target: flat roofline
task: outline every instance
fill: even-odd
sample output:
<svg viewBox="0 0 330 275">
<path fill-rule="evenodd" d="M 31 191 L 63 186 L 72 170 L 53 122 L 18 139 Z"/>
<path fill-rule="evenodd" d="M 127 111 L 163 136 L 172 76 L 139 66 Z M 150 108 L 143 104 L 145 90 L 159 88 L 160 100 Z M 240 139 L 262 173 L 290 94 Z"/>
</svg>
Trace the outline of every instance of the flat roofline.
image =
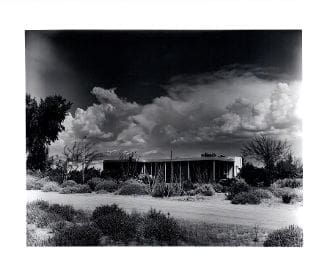
<svg viewBox="0 0 330 275">
<path fill-rule="evenodd" d="M 171 160 L 170 158 L 162 159 L 140 159 L 136 161 L 139 162 L 146 163 L 149 162 L 169 162 L 192 161 L 205 161 L 205 160 L 229 162 L 233 162 L 235 161 L 235 157 L 197 157 L 193 158 L 174 158 Z M 104 159 L 105 161 L 116 162 L 126 162 L 129 160 L 120 160 L 108 159 Z"/>
</svg>

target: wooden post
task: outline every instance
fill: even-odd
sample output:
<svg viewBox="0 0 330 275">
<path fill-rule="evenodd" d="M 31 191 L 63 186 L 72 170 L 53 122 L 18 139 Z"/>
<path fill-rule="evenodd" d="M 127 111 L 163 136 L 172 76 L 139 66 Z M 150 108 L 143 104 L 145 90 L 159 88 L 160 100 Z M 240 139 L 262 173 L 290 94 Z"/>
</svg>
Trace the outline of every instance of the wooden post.
<svg viewBox="0 0 330 275">
<path fill-rule="evenodd" d="M 180 185 L 182 181 L 181 172 L 181 160 L 180 162 L 179 170 L 180 176 L 179 175 L 180 181 Z"/>
<path fill-rule="evenodd" d="M 165 180 L 165 184 L 166 182 L 166 160 L 164 163 L 164 170 Z"/>
<path fill-rule="evenodd" d="M 215 160 L 213 160 L 213 181 L 215 181 Z"/>
<path fill-rule="evenodd" d="M 150 163 L 151 167 L 151 176 L 153 176 L 153 163 L 152 162 Z"/>
<path fill-rule="evenodd" d="M 188 180 L 190 180 L 190 173 L 189 160 L 187 163 L 187 168 Z"/>
</svg>

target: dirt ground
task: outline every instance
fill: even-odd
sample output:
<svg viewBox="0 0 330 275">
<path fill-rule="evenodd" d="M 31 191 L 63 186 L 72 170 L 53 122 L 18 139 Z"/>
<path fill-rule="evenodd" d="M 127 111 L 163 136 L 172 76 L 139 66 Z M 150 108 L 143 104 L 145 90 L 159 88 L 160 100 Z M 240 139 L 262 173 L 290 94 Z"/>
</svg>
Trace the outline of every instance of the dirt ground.
<svg viewBox="0 0 330 275">
<path fill-rule="evenodd" d="M 123 196 L 111 194 L 61 194 L 54 192 L 44 192 L 37 190 L 30 190 L 26 193 L 28 202 L 40 199 L 48 201 L 51 203 L 68 204 L 77 209 L 92 210 L 96 207 L 102 205 L 115 203 L 126 210 L 129 211 L 135 210 L 141 212 L 148 211 L 151 207 L 169 214 L 176 218 L 209 223 L 235 224 L 253 226 L 257 225 L 269 229 L 276 229 L 293 224 L 302 226 L 302 222 L 301 217 L 302 207 L 299 205 L 273 204 L 269 205 L 264 203 L 259 205 L 234 205 L 224 198 L 224 194 L 217 194 L 214 196 L 192 201 L 184 198 L 155 198 L 148 196 Z"/>
</svg>

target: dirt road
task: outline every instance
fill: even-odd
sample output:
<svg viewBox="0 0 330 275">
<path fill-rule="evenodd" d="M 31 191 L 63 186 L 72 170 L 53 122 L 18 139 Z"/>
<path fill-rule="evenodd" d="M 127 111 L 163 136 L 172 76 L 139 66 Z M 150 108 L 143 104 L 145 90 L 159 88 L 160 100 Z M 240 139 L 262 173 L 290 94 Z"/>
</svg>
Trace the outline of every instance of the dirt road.
<svg viewBox="0 0 330 275">
<path fill-rule="evenodd" d="M 102 205 L 115 203 L 126 210 L 131 211 L 134 209 L 140 212 L 144 212 L 152 208 L 166 212 L 177 218 L 212 223 L 221 223 L 247 225 L 253 226 L 257 224 L 262 227 L 270 229 L 275 229 L 292 224 L 302 225 L 301 216 L 302 208 L 294 205 L 277 204 L 272 206 L 262 205 L 234 205 L 225 199 L 223 194 L 219 194 L 202 201 L 180 201 L 174 198 L 167 199 L 155 198 L 148 196 L 124 196 L 109 194 L 61 194 L 53 192 L 27 191 L 27 201 L 42 199 L 53 203 L 68 204 L 78 209 L 92 210 L 96 207 Z"/>
</svg>

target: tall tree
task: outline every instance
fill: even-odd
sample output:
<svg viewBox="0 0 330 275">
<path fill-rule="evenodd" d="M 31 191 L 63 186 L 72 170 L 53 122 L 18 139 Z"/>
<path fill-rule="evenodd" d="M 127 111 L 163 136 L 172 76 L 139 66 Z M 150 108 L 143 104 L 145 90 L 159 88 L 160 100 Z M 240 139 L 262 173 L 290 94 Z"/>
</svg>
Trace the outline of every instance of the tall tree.
<svg viewBox="0 0 330 275">
<path fill-rule="evenodd" d="M 94 144 L 88 141 L 86 143 L 84 139 L 83 140 L 74 142 L 72 146 L 65 146 L 64 149 L 63 153 L 66 159 L 66 170 L 74 171 L 75 170 L 81 170 L 82 172 L 82 182 L 85 183 L 85 170 L 87 170 L 93 161 L 98 159 L 103 156 L 103 154 L 94 149 Z"/>
<path fill-rule="evenodd" d="M 39 104 L 36 99 L 31 97 L 30 95 L 26 95 L 26 139 L 27 161 L 27 168 L 44 170 L 46 168 L 46 164 L 48 153 L 48 145 L 57 140 L 59 132 L 65 129 L 62 123 L 64 120 L 66 115 L 72 104 L 62 97 L 58 95 L 46 97 L 45 99 L 41 99 Z"/>
<path fill-rule="evenodd" d="M 266 183 L 268 184 L 272 182 L 274 178 L 275 166 L 279 161 L 284 159 L 290 152 L 291 146 L 285 141 L 279 140 L 263 135 L 258 135 L 248 142 L 244 144 L 241 150 L 242 156 L 248 158 L 253 159 L 263 164 L 266 172 L 268 182 Z"/>
</svg>

